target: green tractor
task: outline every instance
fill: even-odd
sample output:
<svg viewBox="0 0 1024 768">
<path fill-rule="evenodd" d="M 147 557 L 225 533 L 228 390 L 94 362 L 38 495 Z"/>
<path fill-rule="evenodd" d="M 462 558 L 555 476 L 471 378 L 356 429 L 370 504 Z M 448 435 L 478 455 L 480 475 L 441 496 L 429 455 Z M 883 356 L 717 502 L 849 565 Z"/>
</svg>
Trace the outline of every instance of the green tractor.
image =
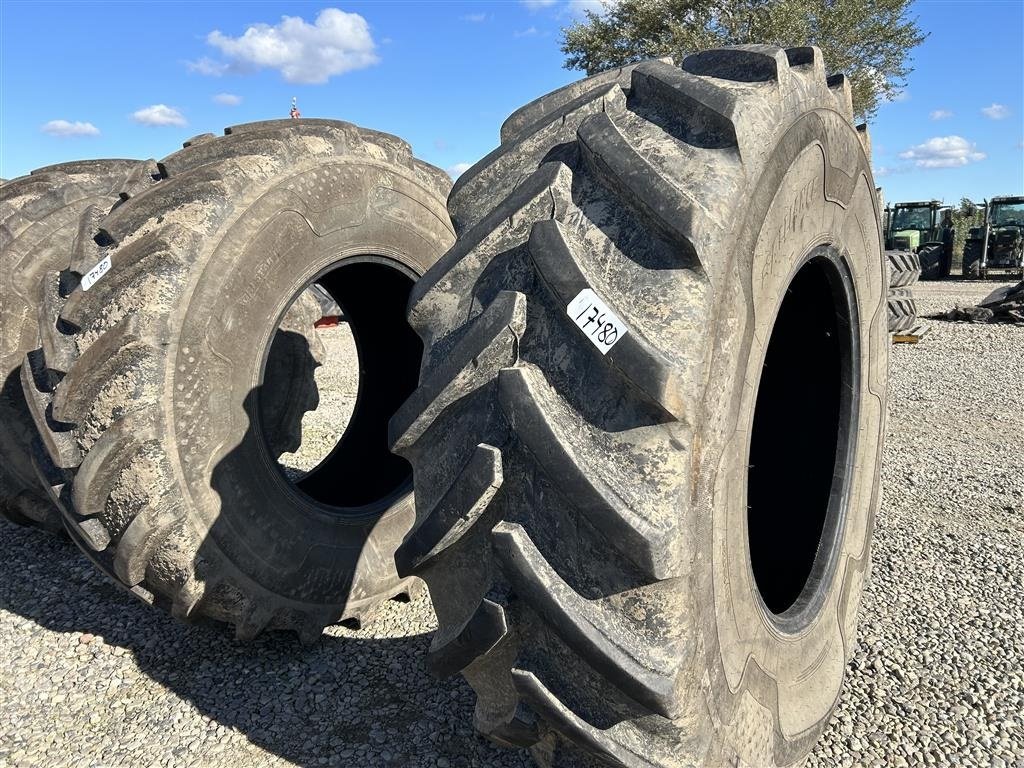
<svg viewBox="0 0 1024 768">
<path fill-rule="evenodd" d="M 963 250 L 962 272 L 965 277 L 986 278 L 992 268 L 1024 277 L 1024 196 L 1002 196 L 983 203 L 984 216 L 982 226 L 970 228 Z"/>
<path fill-rule="evenodd" d="M 952 208 L 936 200 L 915 202 L 897 203 L 885 209 L 885 246 L 887 250 L 909 250 L 918 254 L 921 264 L 921 280 L 940 279 L 949 276 L 952 263 L 955 230 L 952 223 Z"/>
</svg>

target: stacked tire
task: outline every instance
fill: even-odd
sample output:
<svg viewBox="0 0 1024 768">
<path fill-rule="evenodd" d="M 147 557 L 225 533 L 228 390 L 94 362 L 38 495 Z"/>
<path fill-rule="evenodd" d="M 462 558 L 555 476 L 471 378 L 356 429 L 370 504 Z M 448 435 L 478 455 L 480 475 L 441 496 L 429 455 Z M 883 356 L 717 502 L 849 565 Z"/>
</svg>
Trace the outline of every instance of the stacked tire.
<svg viewBox="0 0 1024 768">
<path fill-rule="evenodd" d="M 826 77 L 818 49 L 748 46 L 693 54 L 677 67 L 663 61 L 646 62 L 590 78 L 532 102 L 504 123 L 501 146 L 461 177 L 448 200 L 459 241 L 414 288 L 408 316 L 426 345 L 420 388 L 391 421 L 394 449 L 414 464 L 418 525 L 397 555 L 401 572 L 423 577 L 440 622 L 428 660 L 438 674 L 463 673 L 477 694 L 475 725 L 500 744 L 528 747 L 541 765 L 789 765 L 810 751 L 835 704 L 850 653 L 878 498 L 888 341 L 884 306 L 890 278 L 882 254 L 866 136 L 852 125 L 848 82 Z"/>
<path fill-rule="evenodd" d="M 902 334 L 910 332 L 919 325 L 916 303 L 913 294 L 913 286 L 921 277 L 921 264 L 918 254 L 908 250 L 890 250 L 885 253 L 889 271 L 889 288 L 887 300 L 888 328 L 891 334 Z"/>
</svg>

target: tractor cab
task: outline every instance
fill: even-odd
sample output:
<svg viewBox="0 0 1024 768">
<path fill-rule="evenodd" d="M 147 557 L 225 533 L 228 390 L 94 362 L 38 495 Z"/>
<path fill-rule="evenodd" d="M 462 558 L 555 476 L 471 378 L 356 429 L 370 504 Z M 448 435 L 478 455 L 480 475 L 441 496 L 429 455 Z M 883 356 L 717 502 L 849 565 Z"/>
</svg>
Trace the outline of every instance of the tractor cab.
<svg viewBox="0 0 1024 768">
<path fill-rule="evenodd" d="M 897 203 L 885 210 L 885 246 L 887 250 L 909 250 L 918 254 L 921 262 L 923 280 L 948 277 L 952 261 L 954 233 L 950 216 L 952 209 L 937 200 Z"/>
<path fill-rule="evenodd" d="M 939 232 L 940 228 L 939 213 L 944 208 L 938 200 L 922 202 L 897 203 L 888 210 L 888 229 L 886 233 L 886 248 L 890 249 L 918 251 L 923 243 L 940 241 Z"/>
<path fill-rule="evenodd" d="M 965 243 L 963 257 L 963 275 L 971 277 L 987 277 L 990 269 L 1007 271 L 1011 274 L 1018 273 L 1024 278 L 1024 196 L 1004 196 L 992 198 L 984 204 L 984 222 L 982 226 L 970 229 Z"/>
</svg>

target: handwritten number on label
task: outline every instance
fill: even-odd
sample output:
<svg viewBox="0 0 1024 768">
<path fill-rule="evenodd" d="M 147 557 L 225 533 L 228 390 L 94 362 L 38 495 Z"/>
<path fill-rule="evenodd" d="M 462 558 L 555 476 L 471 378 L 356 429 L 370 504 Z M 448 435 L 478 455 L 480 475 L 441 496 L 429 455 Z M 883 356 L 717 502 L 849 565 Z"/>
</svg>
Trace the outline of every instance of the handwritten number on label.
<svg viewBox="0 0 1024 768">
<path fill-rule="evenodd" d="M 611 348 L 627 331 L 625 325 L 592 289 L 585 288 L 567 306 L 567 313 L 584 334 L 597 348 L 602 354 L 606 354 Z"/>
<path fill-rule="evenodd" d="M 83 276 L 80 284 L 83 291 L 87 291 L 107 273 L 111 267 L 111 259 L 109 255 L 105 257 Z"/>
</svg>

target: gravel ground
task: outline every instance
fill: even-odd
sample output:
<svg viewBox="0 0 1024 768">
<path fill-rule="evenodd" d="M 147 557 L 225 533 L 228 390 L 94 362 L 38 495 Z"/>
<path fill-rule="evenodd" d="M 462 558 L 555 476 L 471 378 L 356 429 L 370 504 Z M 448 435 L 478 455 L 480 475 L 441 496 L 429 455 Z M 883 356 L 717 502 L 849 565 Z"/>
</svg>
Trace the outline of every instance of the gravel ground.
<svg viewBox="0 0 1024 768">
<path fill-rule="evenodd" d="M 266 635 L 247 647 L 234 644 L 226 630 L 213 625 L 186 626 L 160 615 L 113 587 L 64 541 L 0 522 L 0 765 L 97 766 L 227 766 L 312 765 L 507 768 L 532 765 L 523 753 L 497 749 L 472 732 L 472 694 L 460 678 L 438 683 L 422 670 L 434 619 L 426 598 L 383 606 L 377 621 L 359 632 L 332 627 L 316 646 L 301 649 L 290 635 Z M 935 322 L 920 344 L 893 347 L 885 500 L 878 520 L 873 573 L 867 590 L 858 647 L 836 715 L 808 766 L 860 765 L 865 766 L 937 765 L 1024 766 L 1024 648 L 1021 594 L 1024 581 L 1024 328 Z M 922 315 L 977 301 L 996 285 L 953 282 L 915 286 Z M 289 465 L 306 468 L 334 438 L 317 414 L 308 415 L 304 433 L 320 447 Z M 321 369 L 325 387 L 346 373 Z M 342 347 L 328 333 L 328 349 Z"/>
<path fill-rule="evenodd" d="M 359 384 L 358 366 L 350 364 L 357 359 L 355 340 L 346 322 L 336 326 L 317 330 L 324 347 L 324 358 L 314 374 L 320 397 L 320 402 L 316 410 L 307 412 L 302 419 L 302 443 L 298 451 L 281 455 L 278 460 L 291 480 L 298 480 L 327 456 L 343 434 L 355 407 Z"/>
</svg>

